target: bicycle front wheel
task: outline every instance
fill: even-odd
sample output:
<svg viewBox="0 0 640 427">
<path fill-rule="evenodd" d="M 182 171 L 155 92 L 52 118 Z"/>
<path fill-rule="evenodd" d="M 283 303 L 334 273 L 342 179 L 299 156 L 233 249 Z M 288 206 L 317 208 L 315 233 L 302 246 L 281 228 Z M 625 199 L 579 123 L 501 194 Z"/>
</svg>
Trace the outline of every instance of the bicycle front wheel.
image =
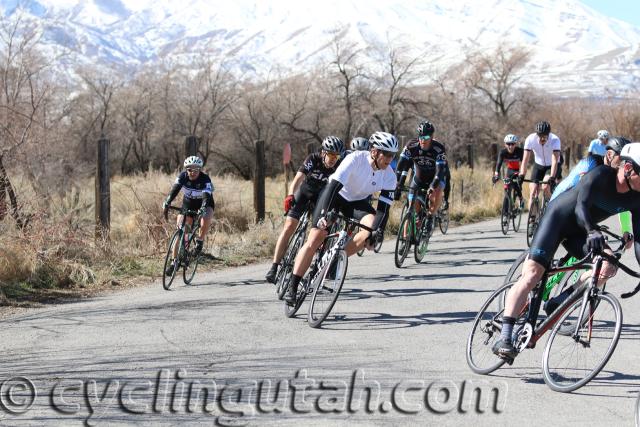
<svg viewBox="0 0 640 427">
<path fill-rule="evenodd" d="M 313 288 L 313 292 L 308 314 L 308 322 L 311 327 L 318 328 L 330 313 L 337 300 L 343 284 L 347 270 L 348 260 L 347 254 L 343 249 L 335 253 L 332 258 L 323 269 L 316 276 L 315 282 L 312 284 Z"/>
<path fill-rule="evenodd" d="M 279 301 L 283 299 L 285 293 L 292 274 L 296 256 L 299 250 L 304 243 L 305 233 L 306 230 L 299 230 L 293 237 L 281 262 L 281 264 L 276 277 L 276 282 L 277 286 L 276 290 Z"/>
<path fill-rule="evenodd" d="M 544 351 L 542 363 L 544 381 L 552 390 L 560 392 L 571 392 L 585 385 L 598 374 L 608 361 L 615 349 L 621 332 L 622 320 L 622 310 L 616 298 L 605 292 L 601 292 L 590 298 L 581 321 L 578 322 L 583 301 L 580 297 L 565 313 L 556 324 L 551 332 Z M 573 337 L 577 327 L 577 338 Z"/>
<path fill-rule="evenodd" d="M 450 218 L 449 217 L 449 213 L 448 209 L 440 212 L 439 219 L 439 226 L 440 230 L 443 235 L 447 233 L 449 225 Z"/>
<path fill-rule="evenodd" d="M 394 260 L 396 267 L 400 268 L 401 267 L 409 252 L 411 244 L 412 238 L 412 233 L 411 214 L 406 214 L 400 224 L 398 231 L 396 243 L 394 256 Z"/>
<path fill-rule="evenodd" d="M 180 244 L 182 237 L 182 229 L 177 229 L 174 233 L 170 241 L 168 249 L 164 261 L 162 274 L 163 280 L 163 287 L 165 290 L 169 290 L 178 269 L 178 266 L 176 265 L 172 272 L 171 276 L 167 276 L 166 272 L 168 268 L 171 264 L 173 260 L 173 249 L 175 244 Z M 180 252 L 178 249 L 178 255 Z"/>
<path fill-rule="evenodd" d="M 509 206 L 510 208 L 509 199 L 507 193 L 505 193 L 505 197 L 503 198 L 503 202 L 501 212 L 501 229 L 503 234 L 505 235 L 508 233 L 510 217 L 510 213 Z"/>
<path fill-rule="evenodd" d="M 530 247 L 531 241 L 536 230 L 538 223 L 539 207 L 539 203 L 537 199 L 534 199 L 532 204 L 531 209 L 528 214 L 527 225 L 527 246 Z"/>
<path fill-rule="evenodd" d="M 466 359 L 469 366 L 475 373 L 482 374 L 489 374 L 504 365 L 507 362 L 493 354 L 492 347 L 499 338 L 501 334 L 502 322 L 502 318 L 506 296 L 513 283 L 508 283 L 495 290 L 480 309 L 474 320 L 471 331 L 468 337 L 466 349 Z"/>
<path fill-rule="evenodd" d="M 426 255 L 428 248 L 429 241 L 432 233 L 427 229 L 427 223 L 426 216 L 423 216 L 422 221 L 422 225 L 420 229 L 421 230 L 417 230 L 416 243 L 414 246 L 414 257 L 416 262 L 421 263 Z"/>
<path fill-rule="evenodd" d="M 516 200 L 514 195 L 511 196 L 512 216 L 512 223 L 514 232 L 518 232 L 520 228 L 522 216 L 522 210 L 521 205 L 517 204 Z"/>
<path fill-rule="evenodd" d="M 196 271 L 200 258 L 200 254 L 195 254 L 195 242 L 196 230 L 194 230 L 190 236 L 188 241 L 187 248 L 185 248 L 185 257 L 183 265 L 183 280 L 186 285 L 191 283 L 195 275 Z"/>
</svg>

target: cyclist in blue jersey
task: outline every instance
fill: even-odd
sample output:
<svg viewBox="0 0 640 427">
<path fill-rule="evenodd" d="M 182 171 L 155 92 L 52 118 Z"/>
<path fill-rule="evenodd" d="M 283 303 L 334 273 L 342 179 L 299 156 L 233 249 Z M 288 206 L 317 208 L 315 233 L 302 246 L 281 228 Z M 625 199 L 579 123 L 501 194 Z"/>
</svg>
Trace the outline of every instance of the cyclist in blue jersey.
<svg viewBox="0 0 640 427">
<path fill-rule="evenodd" d="M 607 130 L 599 130 L 597 133 L 597 138 L 591 141 L 587 151 L 591 155 L 597 156 L 604 157 L 606 153 L 606 148 L 609 137 L 609 134 Z"/>
</svg>

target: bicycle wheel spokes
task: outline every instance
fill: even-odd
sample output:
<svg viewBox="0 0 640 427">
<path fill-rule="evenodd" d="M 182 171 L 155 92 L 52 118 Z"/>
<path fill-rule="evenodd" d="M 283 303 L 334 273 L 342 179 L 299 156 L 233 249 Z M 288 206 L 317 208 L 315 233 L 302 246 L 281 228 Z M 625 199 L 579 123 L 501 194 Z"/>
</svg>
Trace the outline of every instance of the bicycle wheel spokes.
<svg viewBox="0 0 640 427">
<path fill-rule="evenodd" d="M 516 200 L 514 195 L 511 200 L 512 212 L 512 220 L 513 228 L 514 232 L 518 232 L 520 228 L 522 216 L 522 209 L 519 204 L 516 204 Z"/>
<path fill-rule="evenodd" d="M 582 305 L 582 298 L 573 304 L 556 324 L 550 334 L 543 356 L 543 368 L 544 380 L 553 391 L 568 392 L 578 389 L 595 377 L 606 364 L 614 351 L 620 335 L 622 322 L 622 312 L 617 299 L 606 293 L 601 293 L 591 298 L 580 323 L 578 319 Z M 577 337 L 573 336 L 579 322 Z"/>
<path fill-rule="evenodd" d="M 533 202 L 530 210 L 528 215 L 527 226 L 527 245 L 530 246 L 533 236 L 537 227 L 538 221 L 539 206 L 537 198 Z"/>
<path fill-rule="evenodd" d="M 414 248 L 414 258 L 417 263 L 421 263 L 426 255 L 431 234 L 427 228 L 427 224 L 426 215 L 422 215 L 422 221 L 421 225 L 420 230 L 417 230 L 416 241 Z"/>
<path fill-rule="evenodd" d="M 505 197 L 504 195 L 503 202 L 501 212 L 501 229 L 503 234 L 506 235 L 508 231 L 509 227 L 510 213 L 509 204 L 510 206 L 509 200 L 508 193 L 505 192 Z"/>
<path fill-rule="evenodd" d="M 384 237 L 385 236 L 380 236 L 376 242 L 375 241 L 374 247 L 373 249 L 374 253 L 379 253 L 380 250 L 383 243 Z"/>
<path fill-rule="evenodd" d="M 179 244 L 182 234 L 181 230 L 179 229 L 174 232 L 174 233 L 171 239 L 169 245 L 164 261 L 162 274 L 163 280 L 163 288 L 168 291 L 175 277 L 176 273 L 178 269 L 178 265 L 173 269 L 173 273 L 171 276 L 167 276 L 165 272 L 170 265 L 173 259 L 173 248 L 175 244 Z"/>
<path fill-rule="evenodd" d="M 277 286 L 276 290 L 279 300 L 283 299 L 285 293 L 291 277 L 296 256 L 304 241 L 305 234 L 305 230 L 302 230 L 295 234 L 288 248 L 282 261 L 276 277 L 276 282 Z"/>
<path fill-rule="evenodd" d="M 467 341 L 466 354 L 466 359 L 469 366 L 475 373 L 482 374 L 489 374 L 502 366 L 506 361 L 497 357 L 492 351 L 492 347 L 499 338 L 501 329 L 501 319 L 503 312 L 504 302 L 507 293 L 513 284 L 509 283 L 502 286 L 491 295 L 481 308 L 475 318 Z"/>
<path fill-rule="evenodd" d="M 348 259 L 345 251 L 341 250 L 336 252 L 331 260 L 316 277 L 316 282 L 312 284 L 313 288 L 313 293 L 308 314 L 308 322 L 310 326 L 315 328 L 319 327 L 331 311 L 338 297 L 343 284 L 347 269 Z"/>
<path fill-rule="evenodd" d="M 439 227 L 442 233 L 442 234 L 446 234 L 448 230 L 449 222 L 449 214 L 448 209 L 440 212 L 439 217 Z"/>
<path fill-rule="evenodd" d="M 396 267 L 401 268 L 402 264 L 408 255 L 411 244 L 412 238 L 412 234 L 411 213 L 408 213 L 403 219 L 400 224 L 397 237 L 394 258 L 395 263 Z"/>
</svg>

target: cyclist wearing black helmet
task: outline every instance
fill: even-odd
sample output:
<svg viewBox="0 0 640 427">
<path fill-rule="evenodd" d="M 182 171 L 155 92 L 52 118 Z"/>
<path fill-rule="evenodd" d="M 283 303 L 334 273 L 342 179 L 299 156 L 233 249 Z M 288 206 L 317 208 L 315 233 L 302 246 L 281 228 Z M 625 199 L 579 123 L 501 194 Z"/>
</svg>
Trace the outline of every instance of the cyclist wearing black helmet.
<svg viewBox="0 0 640 427">
<path fill-rule="evenodd" d="M 333 136 L 327 136 L 322 143 L 322 150 L 309 155 L 300 167 L 289 188 L 289 192 L 284 201 L 284 211 L 287 216 L 283 229 L 278 238 L 275 248 L 272 265 L 265 277 L 268 282 L 275 283 L 278 268 L 286 250 L 289 240 L 297 228 L 300 218 L 306 210 L 314 205 L 321 191 L 327 183 L 329 177 L 337 168 L 340 157 L 344 150 L 344 143 L 340 138 Z"/>
<path fill-rule="evenodd" d="M 494 353 L 503 358 L 512 359 L 518 354 L 512 343 L 512 334 L 514 323 L 526 301 L 527 296 L 540 280 L 545 270 L 550 264 L 558 247 L 561 243 L 570 255 L 580 259 L 592 251 L 596 253 L 604 251 L 611 253 L 601 232 L 598 228 L 598 224 L 616 213 L 626 211 L 631 211 L 633 235 L 640 234 L 640 143 L 629 143 L 622 148 L 620 157 L 623 162 L 618 169 L 605 165 L 598 166 L 584 176 L 574 188 L 561 194 L 553 203 L 549 204 L 547 211 L 541 219 L 522 269 L 522 275 L 509 291 L 506 298 L 500 339 L 493 346 Z M 597 285 L 602 286 L 607 280 L 615 275 L 616 269 L 608 262 L 604 260 Z M 640 265 L 640 242 L 633 242 L 636 259 Z"/>
<path fill-rule="evenodd" d="M 434 215 L 442 204 L 447 168 L 446 150 L 443 144 L 433 139 L 435 128 L 429 121 L 421 121 L 417 128 L 418 137 L 409 141 L 402 152 L 397 168 L 396 175 L 398 179 L 398 190 L 395 195 L 397 201 L 400 196 L 399 188 L 403 186 L 408 174 L 408 169 L 413 168 L 413 176 L 409 189 L 408 200 L 412 202 L 417 190 L 428 188 L 429 205 L 428 228 L 432 228 Z M 420 205 L 416 202 L 415 207 L 416 211 L 420 210 Z"/>
<path fill-rule="evenodd" d="M 561 147 L 561 142 L 557 135 L 551 133 L 551 125 L 546 121 L 541 121 L 535 125 L 535 132 L 529 135 L 526 139 L 524 145 L 524 153 L 519 175 L 518 179 L 520 186 L 524 179 L 532 151 L 534 155 L 534 167 L 530 180 L 547 183 L 552 186 L 555 184 L 556 179 Z M 539 184 L 531 183 L 530 188 L 529 209 L 531 209 L 533 198 L 538 196 Z M 543 190 L 549 198 L 550 190 L 548 186 L 543 184 Z"/>
</svg>

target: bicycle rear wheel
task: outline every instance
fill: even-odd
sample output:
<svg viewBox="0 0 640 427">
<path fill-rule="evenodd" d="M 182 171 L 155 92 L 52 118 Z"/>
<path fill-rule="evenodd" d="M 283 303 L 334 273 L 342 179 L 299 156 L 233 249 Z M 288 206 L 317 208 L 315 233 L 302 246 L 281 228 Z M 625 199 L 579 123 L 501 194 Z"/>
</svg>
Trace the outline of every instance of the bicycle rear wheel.
<svg viewBox="0 0 640 427">
<path fill-rule="evenodd" d="M 384 235 L 380 235 L 376 241 L 373 248 L 374 253 L 379 253 L 380 250 L 384 240 Z"/>
<path fill-rule="evenodd" d="M 186 285 L 190 284 L 194 278 L 195 274 L 200 258 L 200 254 L 195 255 L 195 237 L 197 233 L 197 228 L 192 230 L 189 236 L 186 247 L 184 252 L 185 256 L 183 264 L 183 280 Z"/>
<path fill-rule="evenodd" d="M 276 291 L 279 300 L 282 300 L 286 291 L 289 282 L 291 277 L 297 253 L 303 244 L 306 232 L 306 228 L 297 231 L 292 238 L 283 258 L 281 262 L 281 265 L 276 276 Z"/>
<path fill-rule="evenodd" d="M 537 227 L 538 223 L 539 207 L 539 202 L 537 197 L 532 201 L 531 209 L 528 214 L 527 225 L 527 246 L 530 246 L 532 239 Z"/>
<path fill-rule="evenodd" d="M 174 244 L 180 244 L 182 237 L 182 229 L 177 229 L 170 240 L 169 246 L 164 261 L 162 274 L 163 280 L 163 287 L 165 290 L 169 290 L 178 269 L 178 265 L 176 265 L 171 276 L 167 276 L 165 273 L 167 269 L 171 264 L 173 256 L 173 250 Z M 178 254 L 180 254 L 180 250 L 178 250 Z"/>
<path fill-rule="evenodd" d="M 571 392 L 585 385 L 598 374 L 608 361 L 615 349 L 621 332 L 622 320 L 622 310 L 616 298 L 605 292 L 601 292 L 589 299 L 582 321 L 578 322 L 583 300 L 582 296 L 569 308 L 556 324 L 551 332 L 544 351 L 542 363 L 544 380 L 552 390 L 560 392 Z M 571 336 L 564 335 L 560 329 L 571 330 Z M 572 335 L 578 326 L 578 336 L 574 339 Z"/>
<path fill-rule="evenodd" d="M 401 267 L 409 252 L 411 244 L 412 238 L 412 232 L 411 215 L 409 211 L 403 218 L 401 222 L 399 227 L 397 236 L 394 256 L 394 260 L 396 267 L 400 268 Z"/>
<path fill-rule="evenodd" d="M 315 280 L 312 284 L 313 288 L 313 292 L 308 313 L 308 322 L 311 327 L 318 328 L 330 313 L 336 302 L 344 282 L 348 263 L 348 258 L 344 250 L 340 250 L 335 253 L 332 258 L 323 269 L 315 276 Z"/>
<path fill-rule="evenodd" d="M 467 342 L 466 351 L 466 359 L 469 366 L 475 373 L 482 374 L 489 374 L 504 365 L 507 362 L 493 354 L 492 345 L 500 338 L 502 323 L 502 317 L 504 309 L 504 302 L 508 291 L 513 285 L 513 283 L 508 283 L 495 290 L 480 309 L 474 320 Z"/>
<path fill-rule="evenodd" d="M 440 230 L 443 235 L 447 233 L 450 221 L 448 209 L 444 210 L 439 211 L 439 219 L 438 221 Z"/>
<path fill-rule="evenodd" d="M 285 316 L 289 318 L 295 316 L 305 300 L 309 292 L 309 287 L 306 283 L 309 279 L 308 275 L 302 279 L 298 287 L 296 295 L 296 301 L 294 305 L 284 304 L 284 308 Z"/>
<path fill-rule="evenodd" d="M 505 235 L 508 233 L 510 218 L 510 205 L 509 198 L 507 193 L 505 193 L 502 206 L 501 213 L 501 229 L 503 234 Z"/>
</svg>

